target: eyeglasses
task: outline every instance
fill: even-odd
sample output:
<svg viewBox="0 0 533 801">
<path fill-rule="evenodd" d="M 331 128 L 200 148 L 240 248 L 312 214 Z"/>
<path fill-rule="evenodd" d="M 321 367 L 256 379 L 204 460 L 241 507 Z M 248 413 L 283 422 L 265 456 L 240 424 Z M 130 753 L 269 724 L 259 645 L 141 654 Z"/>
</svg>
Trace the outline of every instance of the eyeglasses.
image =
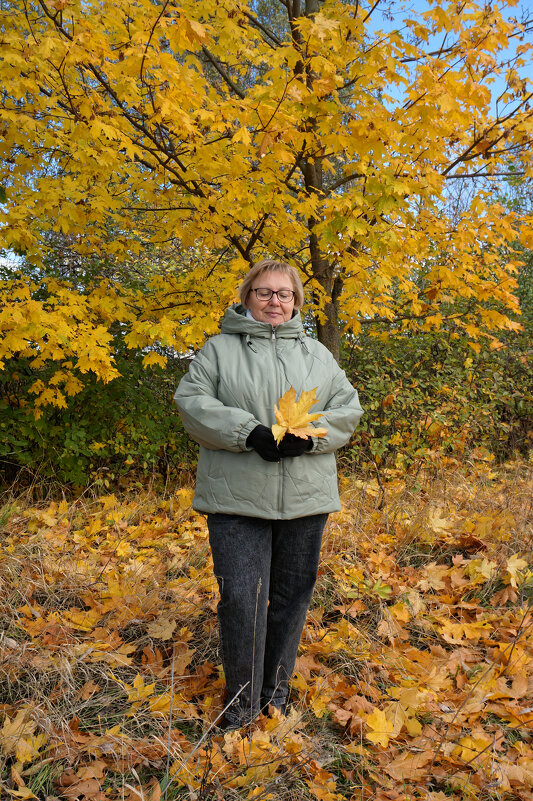
<svg viewBox="0 0 533 801">
<path fill-rule="evenodd" d="M 286 289 L 282 289 L 277 291 L 266 288 L 258 288 L 250 290 L 255 292 L 257 299 L 261 301 L 269 301 L 275 294 L 281 303 L 287 303 L 293 300 L 295 296 L 295 291 Z"/>
</svg>

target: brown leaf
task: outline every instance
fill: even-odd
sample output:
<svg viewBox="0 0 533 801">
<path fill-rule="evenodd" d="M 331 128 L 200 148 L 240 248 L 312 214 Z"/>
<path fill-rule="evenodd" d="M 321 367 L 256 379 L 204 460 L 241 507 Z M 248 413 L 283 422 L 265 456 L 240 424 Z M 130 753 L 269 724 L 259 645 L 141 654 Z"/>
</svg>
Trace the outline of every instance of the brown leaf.
<svg viewBox="0 0 533 801">
<path fill-rule="evenodd" d="M 490 147 L 492 143 L 490 140 L 484 139 L 482 139 L 476 143 L 475 148 L 478 153 L 480 153 L 484 154 Z"/>
<path fill-rule="evenodd" d="M 62 789 L 62 797 L 69 799 L 87 799 L 87 801 L 106 801 L 106 797 L 101 788 L 100 782 L 95 779 L 89 779 L 87 780 L 82 780 L 72 784 Z"/>
<path fill-rule="evenodd" d="M 339 707 L 335 707 L 333 711 L 334 711 L 334 718 L 336 722 L 343 726 L 347 726 L 352 718 L 353 714 L 351 711 Z M 330 705 L 330 709 L 333 707 Z"/>
<path fill-rule="evenodd" d="M 144 668 L 157 675 L 160 675 L 164 672 L 166 672 L 166 668 L 164 668 L 163 654 L 159 648 L 154 648 L 151 646 L 145 646 L 142 652 L 141 662 Z"/>
<path fill-rule="evenodd" d="M 505 605 L 509 602 L 513 604 L 518 601 L 518 596 L 514 589 L 509 585 L 493 595 L 490 602 L 492 606 L 496 606 Z"/>
<path fill-rule="evenodd" d="M 308 654 L 297 657 L 295 667 L 295 671 L 308 681 L 311 679 L 312 672 L 320 674 L 324 672 L 324 665 L 316 660 L 313 655 Z"/>
<path fill-rule="evenodd" d="M 51 623 L 44 628 L 41 636 L 43 645 L 52 648 L 56 647 L 65 643 L 73 643 L 75 640 L 73 629 L 67 626 L 54 623 Z"/>
<path fill-rule="evenodd" d="M 100 686 L 91 679 L 84 684 L 80 689 L 74 698 L 85 701 L 101 690 Z"/>
<path fill-rule="evenodd" d="M 75 742 L 84 744 L 88 742 L 92 739 L 91 735 L 79 731 L 79 719 L 75 714 L 69 723 L 69 728 L 71 735 L 71 739 Z"/>
<path fill-rule="evenodd" d="M 264 134 L 261 140 L 259 147 L 257 151 L 257 156 L 260 158 L 265 155 L 268 150 L 272 145 L 274 141 L 272 134 L 271 135 L 267 130 Z"/>
<path fill-rule="evenodd" d="M 101 760 L 95 760 L 90 763 L 79 768 L 77 772 L 78 779 L 88 779 L 92 778 L 99 779 L 103 779 L 107 767 L 106 763 Z"/>
<path fill-rule="evenodd" d="M 398 757 L 384 764 L 383 769 L 396 781 L 400 783 L 404 781 L 420 781 L 425 775 L 426 767 L 431 761 L 433 757 L 433 751 L 427 751 L 413 754 L 407 751 L 405 751 Z"/>
<path fill-rule="evenodd" d="M 67 768 L 60 776 L 57 783 L 60 788 L 67 787 L 78 782 L 78 778 L 75 772 L 72 768 Z"/>
</svg>

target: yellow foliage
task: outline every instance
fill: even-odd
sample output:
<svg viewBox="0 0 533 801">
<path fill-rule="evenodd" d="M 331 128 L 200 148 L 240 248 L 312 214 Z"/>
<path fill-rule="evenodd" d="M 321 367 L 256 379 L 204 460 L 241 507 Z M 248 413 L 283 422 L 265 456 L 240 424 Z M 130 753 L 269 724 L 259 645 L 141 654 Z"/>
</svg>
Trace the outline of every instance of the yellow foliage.
<svg viewBox="0 0 533 801">
<path fill-rule="evenodd" d="M 382 29 L 355 3 L 332 0 L 315 12 L 300 4 L 294 19 L 287 14 L 270 37 L 270 19 L 248 3 L 187 0 L 161 8 L 148 0 L 87 0 L 83 4 L 55 0 L 44 13 L 40 4 L 14 5 L 3 18 L 0 117 L 2 140 L 0 147 L 0 227 L 3 249 L 21 251 L 41 273 L 52 231 L 82 260 L 96 257 L 107 265 L 81 288 L 77 280 L 14 278 L 0 283 L 0 370 L 15 356 L 28 358 L 33 369 L 49 364 L 58 368 L 56 383 L 36 393 L 36 415 L 45 404 L 63 407 L 67 396 L 80 391 L 80 377 L 90 373 L 107 382 L 117 377 L 112 334 L 120 329 L 128 347 L 143 350 L 143 365 L 165 366 L 160 346 L 187 353 L 215 332 L 222 309 L 234 299 L 235 285 L 251 262 L 266 254 L 293 253 L 310 293 L 309 308 L 317 322 L 357 331 L 372 318 L 394 321 L 398 327 L 441 328 L 447 320 L 471 337 L 474 351 L 491 330 L 520 327 L 508 314 L 518 310 L 515 291 L 517 258 L 509 250 L 513 241 L 531 242 L 531 226 L 497 203 L 488 185 L 509 171 L 509 152 L 520 174 L 531 170 L 530 113 L 527 107 L 527 43 L 519 20 L 513 20 L 500 5 L 471 0 L 466 7 L 435 3 L 421 14 L 393 7 L 399 23 Z M 508 55 L 506 114 L 498 116 L 490 104 L 500 51 Z M 448 186 L 467 178 L 473 190 L 460 215 L 447 215 Z M 441 31 L 447 46 L 436 50 L 429 44 Z M 424 269 L 424 291 L 412 276 Z M 455 301 L 461 302 L 461 315 L 449 310 Z"/>
<path fill-rule="evenodd" d="M 147 633 L 152 637 L 163 640 L 168 640 L 172 638 L 173 633 L 176 628 L 176 621 L 168 618 L 160 618 L 148 625 L 147 629 Z"/>
</svg>

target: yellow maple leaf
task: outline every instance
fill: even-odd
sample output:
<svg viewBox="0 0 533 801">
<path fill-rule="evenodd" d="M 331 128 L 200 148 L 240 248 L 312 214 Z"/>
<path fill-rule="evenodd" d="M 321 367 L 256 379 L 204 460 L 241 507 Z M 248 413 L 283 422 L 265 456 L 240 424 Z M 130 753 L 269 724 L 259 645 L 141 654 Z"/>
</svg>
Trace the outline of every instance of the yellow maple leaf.
<svg viewBox="0 0 533 801">
<path fill-rule="evenodd" d="M 18 799 L 23 799 L 23 801 L 26 799 L 37 799 L 37 796 L 34 795 L 30 788 L 24 786 L 17 790 L 6 788 L 6 792 L 11 796 Z"/>
<path fill-rule="evenodd" d="M 39 754 L 40 749 L 47 743 L 48 739 L 44 733 L 36 735 L 32 734 L 27 737 L 23 737 L 17 742 L 15 752 L 16 760 L 21 764 L 34 761 Z"/>
<path fill-rule="evenodd" d="M 24 707 L 17 712 L 15 717 L 11 720 L 6 714 L 0 733 L 0 750 L 6 755 L 14 754 L 20 742 L 24 738 L 29 738 L 33 736 L 36 727 L 36 723 L 29 715 L 29 707 Z"/>
<path fill-rule="evenodd" d="M 309 414 L 309 410 L 316 402 L 316 388 L 302 392 L 298 401 L 296 401 L 296 391 L 292 386 L 278 401 L 278 406 L 274 407 L 277 423 L 272 426 L 272 432 L 278 445 L 287 432 L 307 440 L 308 436 L 322 437 L 327 434 L 327 429 L 314 427 L 309 424 L 321 417 L 321 413 Z"/>
<path fill-rule="evenodd" d="M 175 494 L 175 498 L 178 504 L 180 513 L 190 508 L 192 504 L 194 494 L 194 490 L 190 488 L 180 488 Z"/>
<path fill-rule="evenodd" d="M 10 796 L 21 799 L 37 799 L 37 797 L 26 785 L 24 780 L 18 771 L 16 765 L 11 765 L 11 777 L 13 782 L 17 784 L 18 790 L 6 788 L 5 789 Z"/>
<path fill-rule="evenodd" d="M 485 762 L 491 759 L 491 752 L 487 749 L 491 746 L 492 741 L 488 736 L 483 733 L 477 733 L 473 735 L 468 735 L 459 740 L 459 742 L 453 752 L 454 756 L 459 758 L 468 763 L 474 762 L 475 764 Z"/>
<path fill-rule="evenodd" d="M 138 672 L 131 686 L 115 676 L 114 677 L 119 684 L 123 687 L 127 694 L 128 698 L 127 700 L 131 703 L 131 708 L 127 715 L 130 716 L 134 713 L 134 710 L 138 708 L 154 693 L 155 683 L 147 684 L 144 683 L 144 679 Z"/>
<path fill-rule="evenodd" d="M 403 623 L 409 622 L 411 615 L 411 613 L 408 606 L 402 602 L 398 602 L 393 605 L 389 607 L 389 611 L 393 616 L 397 620 Z"/>
<path fill-rule="evenodd" d="M 330 772 L 320 767 L 314 759 L 309 764 L 308 769 L 312 776 L 304 779 L 312 795 L 319 801 L 336 801 L 345 797 L 341 794 L 336 792 L 337 786 L 335 776 Z"/>
<path fill-rule="evenodd" d="M 516 554 L 513 554 L 508 560 L 506 570 L 503 579 L 505 584 L 510 584 L 511 586 L 516 588 L 522 582 L 524 569 L 527 568 L 527 562 Z"/>
<path fill-rule="evenodd" d="M 366 718 L 366 723 L 371 731 L 366 734 L 366 738 L 372 742 L 379 744 L 386 748 L 389 742 L 389 738 L 394 735 L 394 723 L 388 719 L 382 710 L 376 709 Z"/>
</svg>

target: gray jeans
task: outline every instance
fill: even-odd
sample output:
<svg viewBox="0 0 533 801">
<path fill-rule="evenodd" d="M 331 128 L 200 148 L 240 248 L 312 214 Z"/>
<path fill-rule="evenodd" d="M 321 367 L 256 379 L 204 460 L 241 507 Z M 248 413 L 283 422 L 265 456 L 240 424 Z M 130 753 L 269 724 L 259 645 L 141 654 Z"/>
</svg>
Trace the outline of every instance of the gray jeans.
<svg viewBox="0 0 533 801">
<path fill-rule="evenodd" d="M 298 647 L 316 579 L 323 531 L 328 515 L 322 514 L 290 520 L 267 520 L 237 515 L 209 514 L 207 519 L 215 572 L 220 592 L 218 612 L 222 661 L 225 673 L 228 699 L 238 696 L 226 713 L 227 723 L 242 725 L 251 721 L 268 703 L 283 709 L 288 697 L 288 683 L 293 671 Z"/>
</svg>

